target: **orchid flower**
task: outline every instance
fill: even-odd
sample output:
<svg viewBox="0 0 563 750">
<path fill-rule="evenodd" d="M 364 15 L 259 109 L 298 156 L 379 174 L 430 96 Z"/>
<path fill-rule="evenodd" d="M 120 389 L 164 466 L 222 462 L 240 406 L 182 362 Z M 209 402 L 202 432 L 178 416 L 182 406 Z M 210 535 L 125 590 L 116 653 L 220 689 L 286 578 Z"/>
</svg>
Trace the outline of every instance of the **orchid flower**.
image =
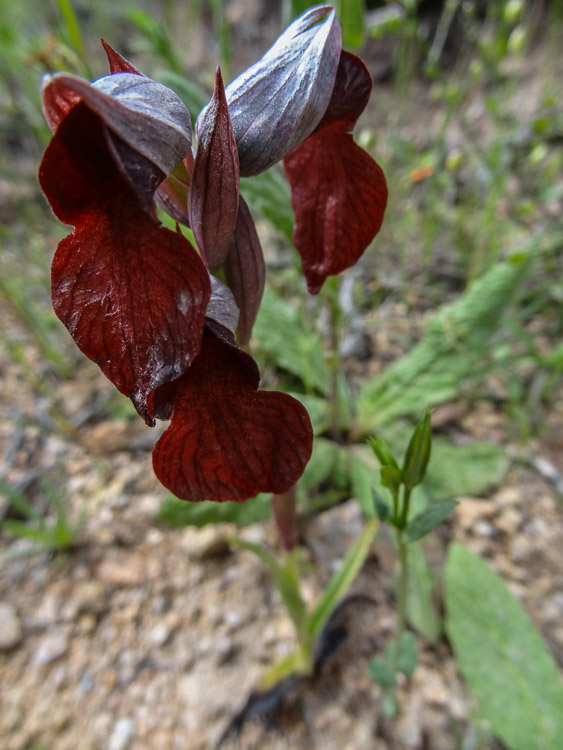
<svg viewBox="0 0 563 750">
<path fill-rule="evenodd" d="M 350 132 L 368 100 L 372 82 L 362 61 L 341 49 L 341 32 L 334 9 L 318 5 L 296 20 L 259 61 L 225 88 L 218 68 L 213 97 L 196 121 L 197 148 L 193 147 L 190 113 L 173 91 L 145 76 L 103 41 L 111 73 L 91 83 L 65 73 L 47 77 L 43 86 L 44 114 L 53 134 L 39 170 L 40 184 L 57 218 L 74 228 L 59 244 L 52 264 L 52 295 L 55 312 L 80 348 L 133 404 L 149 426 L 159 417 L 172 421 L 153 450 L 155 474 L 175 494 L 187 500 L 244 500 L 261 492 L 285 493 L 299 480 L 312 451 L 312 428 L 304 406 L 285 394 L 258 390 L 259 374 L 255 361 L 235 343 L 248 341 L 265 286 L 264 258 L 249 208 L 239 194 L 239 178 L 255 175 L 283 160 L 291 188 L 296 221 L 294 237 L 310 292 L 317 293 L 328 275 L 338 273 L 355 262 L 379 230 L 387 200 L 384 176 L 374 160 L 354 143 Z M 157 203 L 177 221 L 177 232 L 165 228 L 157 218 Z M 179 223 L 191 227 L 197 251 L 180 230 Z M 209 275 L 221 269 L 228 286 Z"/>
</svg>

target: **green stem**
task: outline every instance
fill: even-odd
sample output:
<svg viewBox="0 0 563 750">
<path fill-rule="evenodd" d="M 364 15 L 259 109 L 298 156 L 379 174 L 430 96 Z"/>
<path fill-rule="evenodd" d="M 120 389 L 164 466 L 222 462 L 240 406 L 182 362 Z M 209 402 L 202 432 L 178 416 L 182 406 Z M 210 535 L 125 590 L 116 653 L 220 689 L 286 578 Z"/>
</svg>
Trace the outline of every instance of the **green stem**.
<svg viewBox="0 0 563 750">
<path fill-rule="evenodd" d="M 399 551 L 400 565 L 400 576 L 399 587 L 397 628 L 396 633 L 392 667 L 394 673 L 398 672 L 398 666 L 401 640 L 406 624 L 407 596 L 409 579 L 408 558 L 408 544 L 402 540 L 402 534 L 401 530 L 397 530 L 397 542 Z"/>
<path fill-rule="evenodd" d="M 307 631 L 307 608 L 301 594 L 299 562 L 297 554 L 297 548 L 293 548 L 285 552 L 284 561 L 284 567 L 289 580 L 290 580 L 296 599 L 300 604 L 291 611 L 288 611 L 293 623 L 299 645 L 304 661 L 308 663 L 312 658 L 312 643 Z"/>
<path fill-rule="evenodd" d="M 399 516 L 399 495 L 398 491 L 392 491 L 393 511 L 393 525 L 400 523 Z"/>
<path fill-rule="evenodd" d="M 85 47 L 77 16 L 71 0 L 56 0 L 59 9 L 67 29 L 68 34 L 75 52 L 79 58 L 83 66 L 87 77 L 92 79 L 92 74 L 88 65 Z"/>
<path fill-rule="evenodd" d="M 340 394 L 339 390 L 341 363 L 339 344 L 340 344 L 342 321 L 342 313 L 339 300 L 340 282 L 340 276 L 331 276 L 327 281 L 327 293 L 326 297 L 330 316 L 330 356 L 329 360 L 330 376 L 329 405 L 329 415 L 330 433 L 335 442 L 341 438 L 340 422 Z"/>
<path fill-rule="evenodd" d="M 405 486 L 404 489 L 402 511 L 398 527 L 400 530 L 404 529 L 407 523 L 410 506 L 411 489 Z"/>
</svg>

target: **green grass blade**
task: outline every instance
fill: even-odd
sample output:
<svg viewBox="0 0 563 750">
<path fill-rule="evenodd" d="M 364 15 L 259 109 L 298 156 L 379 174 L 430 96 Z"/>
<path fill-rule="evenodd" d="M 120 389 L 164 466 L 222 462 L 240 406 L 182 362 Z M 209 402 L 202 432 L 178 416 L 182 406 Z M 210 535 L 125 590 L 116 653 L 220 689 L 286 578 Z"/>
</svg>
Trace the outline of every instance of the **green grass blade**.
<svg viewBox="0 0 563 750">
<path fill-rule="evenodd" d="M 347 49 L 357 49 L 362 45 L 364 38 L 364 0 L 340 0 L 336 5 L 339 18 L 342 30 L 343 47 Z"/>
<path fill-rule="evenodd" d="M 307 631 L 313 640 L 318 636 L 338 604 L 344 597 L 360 571 L 366 559 L 372 542 L 378 527 L 378 521 L 374 519 L 369 522 L 362 533 L 350 548 L 340 568 L 333 576 L 320 600 L 307 619 Z"/>
</svg>

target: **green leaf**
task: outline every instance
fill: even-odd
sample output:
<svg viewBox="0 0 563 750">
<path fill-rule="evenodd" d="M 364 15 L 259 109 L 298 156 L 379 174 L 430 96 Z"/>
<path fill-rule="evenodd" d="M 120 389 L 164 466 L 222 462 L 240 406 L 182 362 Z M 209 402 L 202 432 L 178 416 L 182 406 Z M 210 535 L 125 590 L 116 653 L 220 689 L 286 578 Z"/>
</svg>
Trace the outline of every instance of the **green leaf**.
<svg viewBox="0 0 563 750">
<path fill-rule="evenodd" d="M 563 746 L 563 684 L 554 662 L 540 636 L 518 602 L 509 592 L 504 583 L 481 559 L 458 543 L 450 547 L 446 568 L 446 627 L 463 675 L 494 731 L 511 750 L 561 750 Z"/>
<path fill-rule="evenodd" d="M 396 678 L 391 667 L 386 659 L 384 659 L 377 657 L 372 657 L 368 663 L 368 671 L 369 675 L 374 682 L 384 688 L 392 688 L 396 687 Z"/>
<path fill-rule="evenodd" d="M 367 465 L 363 459 L 356 455 L 352 455 L 350 463 L 350 470 L 351 490 L 353 495 L 360 505 L 366 518 L 372 519 L 376 516 L 373 499 L 373 492 L 375 469 Z"/>
<path fill-rule="evenodd" d="M 436 500 L 467 495 L 479 496 L 491 488 L 500 484 L 508 470 L 510 461 L 503 447 L 493 443 L 478 442 L 456 447 L 444 439 L 434 438 L 433 443 L 433 455 L 424 484 L 424 488 L 428 495 Z"/>
<path fill-rule="evenodd" d="M 434 405 L 454 398 L 464 383 L 481 379 L 491 366 L 490 352 L 494 334 L 501 327 L 505 310 L 528 273 L 531 261 L 540 244 L 540 239 L 534 237 L 525 248 L 520 248 L 519 257 L 499 262 L 488 272 L 473 282 L 462 296 L 451 304 L 442 306 L 429 323 L 423 338 L 413 349 L 363 386 L 358 395 L 358 412 L 361 416 L 367 433 L 377 426 L 394 421 L 400 416 L 416 414 L 422 404 Z"/>
<path fill-rule="evenodd" d="M 249 179 L 242 179 L 240 185 L 241 193 L 252 209 L 258 211 L 265 219 L 269 220 L 278 231 L 291 243 L 294 229 L 294 215 L 291 203 L 291 194 L 288 182 L 278 169 L 274 168 Z"/>
<path fill-rule="evenodd" d="M 308 394 L 317 391 L 326 395 L 329 389 L 330 374 L 319 339 L 316 335 L 305 330 L 299 309 L 290 305 L 272 290 L 267 288 L 265 292 L 254 328 L 254 335 L 260 343 L 258 358 L 261 353 L 266 354 L 274 365 L 285 370 L 299 378 L 303 383 Z"/>
<path fill-rule="evenodd" d="M 2 480 L 0 480 L 0 494 L 4 495 L 15 510 L 29 520 L 33 520 L 38 523 L 43 520 L 41 515 L 24 495 L 17 492 L 10 487 L 11 486 Z"/>
<path fill-rule="evenodd" d="M 440 639 L 442 632 L 442 623 L 434 600 L 435 576 L 419 543 L 413 543 L 408 546 L 409 574 L 407 592 L 407 616 L 410 623 L 432 644 L 436 644 Z"/>
<path fill-rule="evenodd" d="M 387 662 L 390 664 L 397 664 L 397 670 L 410 679 L 416 667 L 418 659 L 416 645 L 416 639 L 413 633 L 404 630 L 398 645 L 396 637 L 389 643 L 386 649 Z M 397 647 L 399 651 L 398 656 L 396 655 Z"/>
<path fill-rule="evenodd" d="M 376 455 L 382 466 L 392 466 L 398 470 L 400 468 L 398 463 L 386 442 L 382 437 L 378 435 L 374 438 L 369 438 L 368 442 L 374 453 Z"/>
<path fill-rule="evenodd" d="M 291 675 L 305 675 L 310 674 L 310 664 L 303 649 L 299 649 L 289 654 L 281 659 L 268 670 L 261 678 L 257 686 L 258 692 L 265 692 L 280 684 L 283 680 Z"/>
<path fill-rule="evenodd" d="M 272 514 L 270 502 L 271 494 L 262 494 L 243 503 L 233 502 L 225 502 L 221 503 L 209 501 L 201 502 L 191 502 L 178 499 L 172 495 L 168 495 L 162 503 L 155 517 L 156 521 L 175 528 L 190 526 L 200 528 L 208 524 L 217 523 L 234 523 L 240 527 L 247 526 L 255 522 L 269 518 Z"/>
<path fill-rule="evenodd" d="M 393 466 L 383 466 L 381 469 L 381 477 L 382 485 L 391 491 L 392 495 L 396 496 L 399 490 L 401 483 L 401 472 Z"/>
<path fill-rule="evenodd" d="M 273 576 L 275 584 L 281 596 L 288 614 L 291 618 L 299 635 L 307 625 L 307 609 L 300 593 L 298 580 L 287 567 L 283 567 L 268 550 L 260 546 L 241 539 L 229 538 L 230 543 L 254 554 L 268 567 Z"/>
<path fill-rule="evenodd" d="M 325 399 L 314 395 L 299 393 L 292 391 L 285 391 L 290 395 L 303 404 L 309 414 L 315 435 L 319 435 L 325 432 L 328 424 L 327 411 L 327 403 Z"/>
<path fill-rule="evenodd" d="M 431 414 L 428 409 L 425 415 L 416 428 L 409 443 L 406 453 L 401 474 L 402 481 L 407 489 L 412 489 L 422 483 L 425 477 L 431 453 L 431 447 L 432 441 L 430 419 L 431 421 Z"/>
<path fill-rule="evenodd" d="M 301 479 L 298 486 L 300 494 L 305 496 L 314 492 L 322 484 L 331 479 L 336 486 L 342 487 L 342 478 L 347 479 L 348 456 L 346 450 L 333 441 L 322 437 L 314 439 L 312 455 Z"/>
<path fill-rule="evenodd" d="M 0 524 L 0 528 L 12 535 L 21 538 L 27 538 L 47 547 L 57 546 L 53 544 L 54 538 L 52 528 L 48 527 L 35 528 L 19 521 L 9 519 L 4 521 Z"/>
<path fill-rule="evenodd" d="M 378 527 L 378 521 L 374 519 L 369 522 L 362 533 L 350 548 L 340 568 L 333 576 L 329 582 L 320 600 L 307 619 L 307 630 L 313 640 L 315 640 L 338 604 L 345 595 L 363 566 L 369 552 L 370 546 Z"/>
<path fill-rule="evenodd" d="M 151 15 L 140 9 L 130 9 L 124 13 L 128 19 L 147 40 L 155 53 L 159 55 L 174 72 L 181 74 L 183 70 L 183 67 L 177 56 L 174 46 L 164 26 Z"/>
<path fill-rule="evenodd" d="M 342 30 L 342 38 L 343 46 L 348 49 L 357 49 L 362 45 L 364 37 L 364 0 L 339 0 L 336 4 L 338 14 Z"/>
<path fill-rule="evenodd" d="M 385 501 L 377 492 L 373 491 L 372 494 L 376 517 L 382 522 L 386 523 L 391 521 L 392 517 L 392 512 L 390 507 Z"/>
<path fill-rule="evenodd" d="M 456 501 L 443 501 L 445 502 L 433 503 L 431 504 L 412 519 L 407 525 L 403 532 L 403 540 L 407 542 L 413 542 L 422 538 L 439 525 L 451 512 L 458 504 Z"/>
</svg>

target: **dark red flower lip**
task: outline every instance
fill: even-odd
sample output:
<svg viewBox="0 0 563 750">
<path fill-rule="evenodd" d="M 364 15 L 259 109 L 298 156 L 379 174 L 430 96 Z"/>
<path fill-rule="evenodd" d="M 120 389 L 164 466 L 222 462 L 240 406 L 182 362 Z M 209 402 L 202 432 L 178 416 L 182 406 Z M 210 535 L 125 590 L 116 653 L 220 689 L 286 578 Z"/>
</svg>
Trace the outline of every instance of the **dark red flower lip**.
<svg viewBox="0 0 563 750">
<path fill-rule="evenodd" d="M 165 387 L 164 399 L 170 398 L 172 390 L 175 402 L 171 424 L 159 440 L 153 452 L 153 466 L 158 479 L 179 498 L 192 501 L 212 500 L 241 502 L 262 492 L 282 493 L 290 489 L 301 476 L 312 452 L 313 432 L 307 412 L 299 402 L 283 393 L 258 390 L 259 374 L 255 361 L 234 344 L 234 339 L 227 330 L 216 324 L 207 323 L 200 354 L 180 381 Z"/>
</svg>

